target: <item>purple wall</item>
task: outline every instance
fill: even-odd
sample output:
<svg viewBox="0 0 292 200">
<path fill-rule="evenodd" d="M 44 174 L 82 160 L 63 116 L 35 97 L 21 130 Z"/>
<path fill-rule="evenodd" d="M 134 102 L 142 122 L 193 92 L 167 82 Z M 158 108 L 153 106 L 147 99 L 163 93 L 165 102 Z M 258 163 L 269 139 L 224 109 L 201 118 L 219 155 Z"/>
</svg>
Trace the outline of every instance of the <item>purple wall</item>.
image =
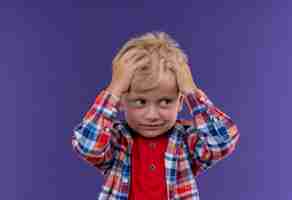
<svg viewBox="0 0 292 200">
<path fill-rule="evenodd" d="M 129 37 L 152 30 L 159 30 L 168 32 L 179 42 L 189 56 L 193 73 L 197 83 L 218 106 L 231 116 L 238 125 L 241 133 L 241 141 L 235 153 L 230 157 L 198 178 L 201 200 L 221 199 L 232 200 L 256 200 L 260 199 L 273 200 L 292 200 L 291 171 L 291 133 L 290 129 L 292 96 L 291 92 L 292 60 L 292 5 L 290 0 L 258 1 L 251 0 L 239 1 L 230 0 L 204 1 L 188 1 L 184 3 L 170 3 L 166 6 L 160 1 L 147 1 L 147 3 L 112 1 L 105 3 L 73 1 L 21 1 L 17 2 L 1 0 L 0 7 L 0 40 L 1 142 L 0 199 L 10 200 L 95 199 L 100 189 L 102 178 L 97 171 L 79 159 L 72 149 L 70 141 L 73 127 L 78 123 L 93 101 L 98 91 L 109 83 L 111 76 L 111 60 L 118 49 Z"/>
</svg>

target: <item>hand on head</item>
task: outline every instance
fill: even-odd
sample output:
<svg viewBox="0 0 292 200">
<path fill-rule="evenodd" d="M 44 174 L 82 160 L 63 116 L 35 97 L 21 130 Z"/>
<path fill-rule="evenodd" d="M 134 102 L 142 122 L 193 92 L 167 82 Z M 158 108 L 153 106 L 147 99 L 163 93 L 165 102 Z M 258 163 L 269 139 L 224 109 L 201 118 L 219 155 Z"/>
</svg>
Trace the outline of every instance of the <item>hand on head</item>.
<svg viewBox="0 0 292 200">
<path fill-rule="evenodd" d="M 145 66 L 150 63 L 150 59 L 147 51 L 142 49 L 133 48 L 128 51 L 119 59 L 115 62 L 113 63 L 112 70 L 112 79 L 108 89 L 115 94 L 115 95 L 120 97 L 123 93 L 127 92 L 129 88 L 134 74 L 137 69 Z"/>
<path fill-rule="evenodd" d="M 177 43 L 164 33 L 148 33 L 137 38 L 134 38 L 128 41 L 113 60 L 112 73 L 112 79 L 108 89 L 111 92 L 116 96 L 121 97 L 124 93 L 128 92 L 132 83 L 135 72 L 139 69 L 139 74 L 144 75 L 136 79 L 139 81 L 133 81 L 139 83 L 145 81 L 146 86 L 150 88 L 156 84 L 156 79 L 160 79 L 160 74 L 163 74 L 165 68 L 170 69 L 175 75 L 178 87 L 181 93 L 185 94 L 190 92 L 194 92 L 197 88 L 192 76 L 192 75 L 186 56 L 180 48 L 179 50 Z M 143 76 L 148 74 L 150 76 Z"/>
</svg>

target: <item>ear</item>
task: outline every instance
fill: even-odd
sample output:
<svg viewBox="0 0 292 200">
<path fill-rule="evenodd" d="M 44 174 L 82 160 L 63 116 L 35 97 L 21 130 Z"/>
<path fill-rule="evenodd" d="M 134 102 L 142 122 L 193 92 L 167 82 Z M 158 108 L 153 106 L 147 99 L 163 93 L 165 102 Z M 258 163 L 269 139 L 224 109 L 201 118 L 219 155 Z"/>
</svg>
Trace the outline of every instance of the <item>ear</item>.
<svg viewBox="0 0 292 200">
<path fill-rule="evenodd" d="M 118 106 L 118 111 L 123 112 L 124 111 L 124 107 L 121 103 L 121 101 Z"/>
<path fill-rule="evenodd" d="M 184 96 L 181 94 L 179 94 L 179 107 L 178 112 L 181 112 L 183 108 L 184 100 Z"/>
<path fill-rule="evenodd" d="M 119 100 L 118 110 L 122 112 L 125 110 L 125 99 L 124 95 L 122 95 L 120 101 Z"/>
</svg>

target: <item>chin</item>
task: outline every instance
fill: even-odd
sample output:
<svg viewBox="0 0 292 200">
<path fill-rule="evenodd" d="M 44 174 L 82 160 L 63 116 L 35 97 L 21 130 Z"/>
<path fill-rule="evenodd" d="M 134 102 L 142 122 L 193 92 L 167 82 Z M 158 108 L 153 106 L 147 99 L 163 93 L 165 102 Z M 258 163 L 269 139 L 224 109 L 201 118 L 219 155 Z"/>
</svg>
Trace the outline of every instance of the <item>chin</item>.
<svg viewBox="0 0 292 200">
<path fill-rule="evenodd" d="M 147 134 L 143 133 L 138 133 L 141 135 L 146 138 L 154 138 L 159 136 L 163 134 L 164 133 L 158 134 L 149 134 L 145 133 Z"/>
<path fill-rule="evenodd" d="M 157 129 L 155 128 L 146 128 L 138 124 L 133 123 L 129 123 L 129 126 L 138 134 L 146 138 L 152 138 L 157 137 L 166 133 L 167 133 L 168 130 L 171 129 L 172 126 L 169 124 L 165 124 L 161 127 Z"/>
<path fill-rule="evenodd" d="M 138 133 L 143 136 L 148 138 L 152 138 L 162 135 L 167 132 L 168 129 L 152 130 L 146 130 L 140 129 L 139 131 L 138 129 Z"/>
<path fill-rule="evenodd" d="M 140 133 L 139 134 L 147 138 L 153 138 L 161 135 L 165 133 L 148 133 L 142 132 Z"/>
</svg>

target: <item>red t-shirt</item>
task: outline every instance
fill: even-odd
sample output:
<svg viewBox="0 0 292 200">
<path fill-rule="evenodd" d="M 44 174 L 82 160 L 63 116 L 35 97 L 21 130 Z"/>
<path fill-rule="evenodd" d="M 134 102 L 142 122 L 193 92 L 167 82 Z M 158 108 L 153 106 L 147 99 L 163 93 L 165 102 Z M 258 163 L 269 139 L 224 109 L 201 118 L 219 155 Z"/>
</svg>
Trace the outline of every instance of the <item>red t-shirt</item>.
<svg viewBox="0 0 292 200">
<path fill-rule="evenodd" d="M 131 200 L 167 200 L 166 177 L 165 179 L 164 155 L 167 147 L 168 139 L 167 133 L 154 138 L 146 138 L 142 136 L 137 134 L 133 134 L 133 141 L 131 172 L 131 180 L 129 198 Z"/>
</svg>

